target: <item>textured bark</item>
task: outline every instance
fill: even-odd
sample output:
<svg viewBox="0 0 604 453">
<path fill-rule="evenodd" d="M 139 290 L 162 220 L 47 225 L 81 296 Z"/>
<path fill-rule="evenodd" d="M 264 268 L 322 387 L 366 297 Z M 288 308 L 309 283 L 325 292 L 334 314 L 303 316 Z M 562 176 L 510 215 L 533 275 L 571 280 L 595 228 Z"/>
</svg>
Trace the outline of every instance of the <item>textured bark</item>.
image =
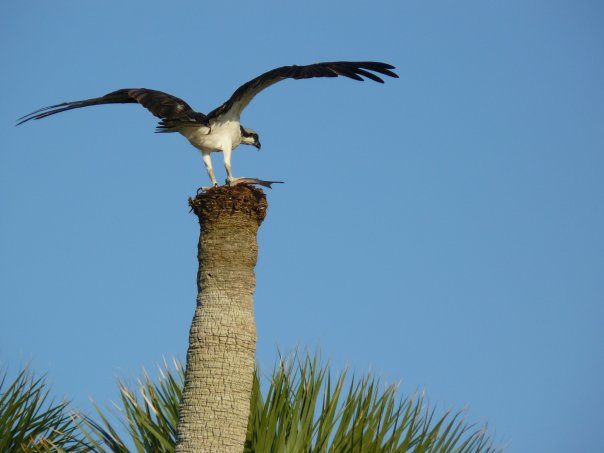
<svg viewBox="0 0 604 453">
<path fill-rule="evenodd" d="M 243 185 L 232 187 L 217 187 L 188 201 L 199 218 L 201 231 L 198 249 L 199 268 L 197 305 L 190 332 L 183 396 L 180 405 L 175 453 L 198 453 L 202 452 L 239 453 L 243 452 L 249 414 L 256 341 L 253 301 L 255 282 L 254 268 L 257 257 L 257 231 L 266 213 L 267 204 L 264 192 L 253 187 Z"/>
</svg>

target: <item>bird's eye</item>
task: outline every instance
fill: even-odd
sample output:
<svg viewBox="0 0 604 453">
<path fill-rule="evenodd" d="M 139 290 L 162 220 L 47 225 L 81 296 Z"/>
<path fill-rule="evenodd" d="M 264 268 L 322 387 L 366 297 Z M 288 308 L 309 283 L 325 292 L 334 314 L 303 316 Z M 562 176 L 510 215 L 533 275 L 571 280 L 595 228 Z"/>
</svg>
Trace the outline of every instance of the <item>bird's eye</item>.
<svg viewBox="0 0 604 453">
<path fill-rule="evenodd" d="M 258 134 L 253 134 L 253 139 L 256 140 L 258 139 Z"/>
</svg>

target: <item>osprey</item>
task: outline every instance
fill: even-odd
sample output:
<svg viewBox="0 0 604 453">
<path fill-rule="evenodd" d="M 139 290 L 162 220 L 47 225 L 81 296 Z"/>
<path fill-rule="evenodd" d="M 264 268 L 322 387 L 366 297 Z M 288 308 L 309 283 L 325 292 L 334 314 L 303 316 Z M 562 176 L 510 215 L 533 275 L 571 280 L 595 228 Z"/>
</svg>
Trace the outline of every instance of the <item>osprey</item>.
<svg viewBox="0 0 604 453">
<path fill-rule="evenodd" d="M 231 185 L 241 182 L 269 183 L 251 178 L 237 178 L 233 176 L 231 166 L 231 152 L 241 144 L 252 145 L 259 150 L 261 146 L 257 132 L 240 124 L 241 113 L 253 98 L 263 90 L 276 83 L 289 78 L 298 80 L 319 77 L 335 77 L 342 76 L 362 82 L 364 77 L 379 83 L 385 82 L 376 73 L 398 78 L 397 74 L 391 71 L 395 66 L 379 62 L 342 62 L 325 62 L 302 66 L 294 65 L 280 67 L 267 72 L 249 81 L 238 88 L 226 102 L 206 115 L 195 111 L 182 99 L 160 91 L 142 88 L 120 89 L 100 97 L 58 104 L 43 108 L 19 118 L 17 125 L 33 120 L 38 120 L 60 112 L 89 106 L 105 104 L 139 103 L 160 119 L 156 132 L 177 132 L 187 138 L 192 145 L 200 151 L 208 174 L 213 186 L 217 186 L 211 159 L 211 152 L 222 152 L 227 177 L 226 182 Z"/>
</svg>

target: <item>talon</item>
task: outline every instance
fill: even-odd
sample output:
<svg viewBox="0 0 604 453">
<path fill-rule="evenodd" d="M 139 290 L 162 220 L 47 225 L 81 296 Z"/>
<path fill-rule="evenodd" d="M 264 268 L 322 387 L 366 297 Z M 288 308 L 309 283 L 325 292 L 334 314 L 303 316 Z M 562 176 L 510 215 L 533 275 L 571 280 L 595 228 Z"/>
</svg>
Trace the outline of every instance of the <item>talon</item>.
<svg viewBox="0 0 604 453">
<path fill-rule="evenodd" d="M 200 192 L 205 192 L 217 187 L 218 187 L 218 184 L 214 184 L 213 186 L 203 186 L 198 188 L 196 194 L 197 195 L 199 195 Z"/>
</svg>

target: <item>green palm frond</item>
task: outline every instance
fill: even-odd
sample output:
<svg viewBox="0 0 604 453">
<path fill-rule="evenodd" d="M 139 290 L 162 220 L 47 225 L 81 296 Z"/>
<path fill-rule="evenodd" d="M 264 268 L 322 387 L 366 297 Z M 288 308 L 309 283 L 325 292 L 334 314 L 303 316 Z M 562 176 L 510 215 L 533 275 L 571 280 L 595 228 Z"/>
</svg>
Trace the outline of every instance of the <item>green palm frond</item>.
<svg viewBox="0 0 604 453">
<path fill-rule="evenodd" d="M 68 402 L 55 403 L 48 400 L 48 392 L 43 378 L 35 379 L 30 371 L 25 367 L 11 383 L 7 378 L 7 372 L 3 372 L 0 381 L 0 451 L 4 453 L 31 452 L 80 452 L 89 451 L 89 446 L 84 441 L 78 430 L 77 424 L 68 410 Z"/>
<path fill-rule="evenodd" d="M 430 410 L 422 394 L 413 398 L 399 399 L 396 385 L 384 386 L 371 375 L 358 379 L 347 379 L 346 372 L 334 379 L 331 375 L 327 366 L 320 366 L 316 357 L 307 356 L 303 359 L 295 358 L 280 362 L 273 372 L 266 399 L 261 398 L 260 382 L 255 379 L 246 449 L 246 453 L 277 452 L 307 452 L 316 453 L 339 452 L 362 453 L 403 452 L 498 452 L 485 429 L 477 429 L 466 424 L 460 412 L 453 414 L 448 412 L 437 418 L 435 410 Z"/>
<path fill-rule="evenodd" d="M 100 421 L 96 421 L 91 417 L 80 415 L 80 427 L 85 434 L 89 442 L 95 446 L 94 451 L 101 453 L 111 452 L 120 453 L 128 453 L 132 451 L 143 453 L 149 452 L 166 453 L 173 452 L 176 439 L 176 428 L 178 420 L 178 406 L 184 381 L 184 372 L 179 362 L 175 360 L 172 371 L 166 361 L 159 369 L 159 376 L 156 383 L 151 379 L 147 372 L 143 371 L 143 376 L 137 381 L 136 390 L 130 387 L 123 380 L 118 382 L 120 394 L 120 403 L 113 412 L 121 422 L 121 426 L 116 426 L 110 421 L 111 415 L 107 415 L 97 405 L 96 410 Z M 128 434 L 125 440 L 121 437 L 119 433 L 124 431 Z M 133 445 L 132 450 L 126 445 Z"/>
</svg>

